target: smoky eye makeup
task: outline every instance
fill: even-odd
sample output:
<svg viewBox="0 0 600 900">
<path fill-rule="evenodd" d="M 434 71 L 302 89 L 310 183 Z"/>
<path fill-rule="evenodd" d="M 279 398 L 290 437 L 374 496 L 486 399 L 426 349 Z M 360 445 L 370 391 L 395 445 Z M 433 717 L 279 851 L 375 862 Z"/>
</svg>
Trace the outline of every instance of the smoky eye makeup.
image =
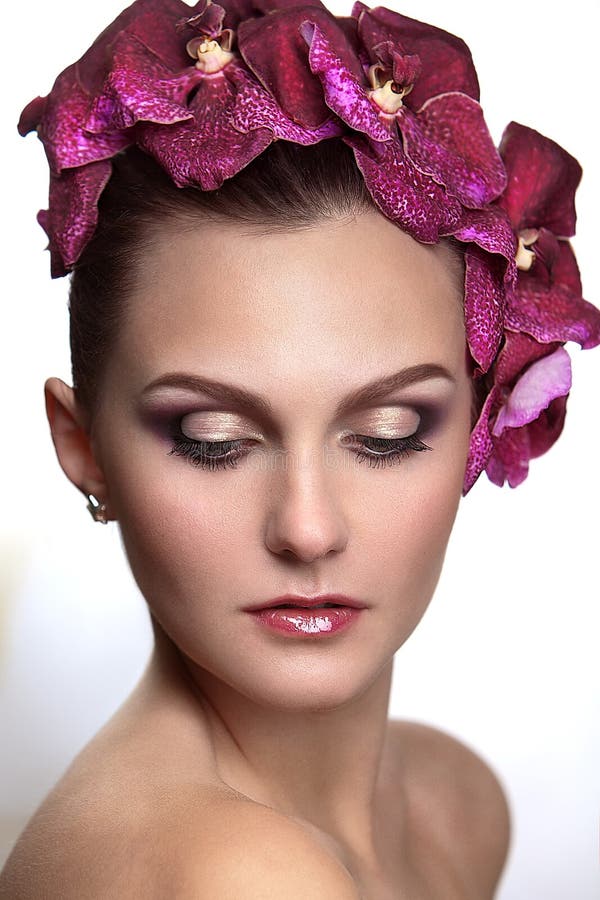
<svg viewBox="0 0 600 900">
<path fill-rule="evenodd" d="M 172 418 L 168 428 L 170 446 L 167 454 L 182 457 L 191 464 L 211 471 L 235 467 L 263 437 L 263 433 L 255 431 L 250 423 L 238 414 L 219 411 L 195 410 Z M 429 433 L 438 417 L 432 409 L 418 411 L 412 406 L 393 404 L 356 417 L 355 428 L 345 428 L 340 438 L 341 444 L 355 455 L 358 463 L 367 461 L 370 467 L 396 464 L 413 455 L 434 448 L 423 440 L 424 433 Z"/>
</svg>

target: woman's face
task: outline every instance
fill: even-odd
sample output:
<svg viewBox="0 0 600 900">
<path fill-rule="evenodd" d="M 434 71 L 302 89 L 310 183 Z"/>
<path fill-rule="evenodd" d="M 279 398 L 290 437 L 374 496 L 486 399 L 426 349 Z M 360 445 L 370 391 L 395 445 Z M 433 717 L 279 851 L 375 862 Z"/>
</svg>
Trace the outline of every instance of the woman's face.
<svg viewBox="0 0 600 900">
<path fill-rule="evenodd" d="M 95 453 L 106 478 L 110 511 L 118 521 L 132 570 L 155 618 L 191 663 L 251 698 L 288 708 L 333 707 L 363 692 L 416 627 L 434 592 L 461 494 L 470 434 L 471 391 L 462 310 L 461 277 L 447 247 L 421 245 L 374 210 L 349 221 L 316 225 L 302 232 L 251 235 L 226 224 L 188 232 L 169 230 L 148 259 L 109 364 L 94 432 Z M 243 608 L 288 593 L 313 594 L 326 592 L 346 593 L 368 604 L 350 628 L 322 639 L 281 637 L 258 624 Z M 194 464 L 182 451 L 198 449 L 193 441 L 239 441 L 236 465 L 213 469 Z M 350 396 L 374 380 L 417 366 L 434 366 L 429 375 L 360 402 Z M 222 382 L 259 396 L 260 402 L 248 403 L 199 390 L 200 379 Z M 413 439 L 390 463 L 358 455 L 387 452 L 390 439 Z M 173 453 L 178 428 L 189 441 Z M 232 451 L 213 443 L 207 450 L 213 455 Z M 148 386 L 170 375 L 173 384 Z"/>
</svg>

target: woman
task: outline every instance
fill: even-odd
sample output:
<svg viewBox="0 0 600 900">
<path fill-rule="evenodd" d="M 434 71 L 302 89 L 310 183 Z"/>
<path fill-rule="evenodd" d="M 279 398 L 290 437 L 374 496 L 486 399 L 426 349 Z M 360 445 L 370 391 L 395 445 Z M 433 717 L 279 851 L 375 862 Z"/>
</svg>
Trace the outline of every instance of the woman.
<svg viewBox="0 0 600 900">
<path fill-rule="evenodd" d="M 179 19 L 180 5 L 140 3 L 103 41 L 115 40 L 110 81 L 89 55 L 76 80 L 57 84 L 52 102 L 27 108 L 21 130 L 38 126 L 54 167 L 50 211 L 40 219 L 49 233 L 54 276 L 72 269 L 71 314 L 74 390 L 57 378 L 46 382 L 47 410 L 59 461 L 99 521 L 117 520 L 129 562 L 152 615 L 156 647 L 143 679 L 122 708 L 76 759 L 19 840 L 0 881 L 5 896 L 358 897 L 492 897 L 506 856 L 509 829 L 506 802 L 496 777 L 474 753 L 438 731 L 387 719 L 393 655 L 415 629 L 435 589 L 458 504 L 484 468 L 495 483 L 520 483 L 530 458 L 547 449 L 560 433 L 570 381 L 563 341 L 579 338 L 585 348 L 600 342 L 598 313 L 578 295 L 566 234 L 578 174 L 575 161 L 541 137 L 512 126 L 498 158 L 476 109 L 474 73 L 464 44 L 431 30 L 421 39 L 408 22 L 358 11 L 361 47 L 379 59 L 366 108 L 356 88 L 352 106 L 325 92 L 334 115 L 322 121 L 315 86 L 341 74 L 327 53 L 333 45 L 344 62 L 343 79 L 358 64 L 326 11 L 307 7 L 245 20 L 230 6 L 226 16 L 251 71 L 272 85 L 290 141 L 257 123 L 254 82 L 231 53 L 234 45 L 211 6 L 201 9 L 183 34 L 190 50 L 213 55 L 214 70 L 176 66 L 160 15 Z M 565 194 L 537 206 L 556 213 L 553 221 L 525 221 L 522 195 L 511 188 L 529 151 L 547 156 L 567 176 Z M 450 91 L 469 133 L 458 149 L 434 127 L 431 142 L 408 99 L 420 85 L 433 96 Z M 261 29 L 274 28 L 282 61 L 290 62 L 291 18 L 315 57 L 299 59 L 291 85 L 304 84 L 300 98 L 276 79 Z M 205 151 L 202 109 L 219 109 L 218 74 L 226 70 L 236 93 L 238 140 L 233 153 L 229 118 Z M 458 83 L 439 85 L 426 70 L 434 52 L 449 54 L 459 70 Z M 341 603 L 339 611 L 256 613 L 247 608 L 316 601 Z M 395 194 L 383 191 L 391 167 L 371 165 L 380 150 L 394 153 Z M 407 35 L 402 53 L 374 39 L 401 25 Z M 530 299 L 561 297 L 563 314 L 557 322 Z M 195 111 L 191 129 L 181 115 L 183 97 Z M 80 124 L 92 101 L 94 119 L 85 135 Z M 412 155 L 398 157 L 399 127 Z"/>
</svg>

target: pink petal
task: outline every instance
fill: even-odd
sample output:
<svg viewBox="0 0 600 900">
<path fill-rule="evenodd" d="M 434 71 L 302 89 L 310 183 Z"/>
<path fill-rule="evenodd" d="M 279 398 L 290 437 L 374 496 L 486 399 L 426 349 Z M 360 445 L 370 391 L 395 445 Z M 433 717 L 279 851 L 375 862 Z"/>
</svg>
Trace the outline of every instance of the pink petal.
<svg viewBox="0 0 600 900">
<path fill-rule="evenodd" d="M 302 5 L 275 10 L 265 16 L 247 19 L 239 24 L 237 31 L 237 39 L 239 51 L 246 64 L 266 89 L 273 95 L 283 111 L 291 120 L 312 129 L 318 128 L 331 114 L 325 102 L 320 81 L 311 71 L 308 61 L 308 50 L 305 38 L 301 34 L 299 28 L 303 21 L 308 20 L 318 25 L 335 49 L 336 54 L 348 70 L 359 80 L 363 77 L 362 69 L 344 29 L 327 9 L 318 5 Z"/>
<path fill-rule="evenodd" d="M 109 159 L 121 150 L 133 143 L 133 137 L 127 133 L 93 135 L 85 132 L 82 127 L 90 109 L 91 99 L 77 81 L 75 67 L 71 66 L 58 77 L 48 98 L 40 128 L 39 135 L 44 145 L 52 171 L 57 174 L 63 169 L 81 166 L 104 159 Z"/>
<path fill-rule="evenodd" d="M 317 129 L 309 129 L 293 122 L 282 112 L 272 95 L 265 90 L 260 83 L 252 79 L 240 67 L 231 70 L 230 80 L 239 88 L 230 116 L 232 126 L 239 131 L 245 133 L 261 128 L 271 129 L 274 137 L 306 145 L 315 143 L 323 139 L 338 136 L 344 133 L 343 125 L 333 117 Z"/>
<path fill-rule="evenodd" d="M 380 119 L 374 104 L 369 100 L 363 83 L 364 79 L 359 80 L 342 62 L 336 55 L 329 41 L 315 22 L 305 21 L 300 25 L 299 30 L 309 47 L 309 62 L 311 70 L 319 76 L 323 86 L 326 103 L 335 113 L 355 130 L 363 132 L 370 136 L 373 140 L 384 141 L 391 139 L 390 129 Z"/>
<path fill-rule="evenodd" d="M 390 40 L 399 45 L 404 53 L 418 55 L 422 64 L 422 72 L 406 102 L 410 108 L 417 109 L 430 98 L 449 91 L 460 91 L 479 101 L 479 86 L 469 47 L 461 39 L 443 30 L 408 17 L 382 6 L 372 9 L 360 2 L 355 2 L 351 13 L 358 21 L 358 34 L 368 52 L 382 41 Z"/>
<path fill-rule="evenodd" d="M 486 466 L 493 450 L 492 440 L 489 429 L 489 422 L 490 412 L 497 396 L 497 388 L 493 386 L 484 403 L 477 422 L 471 433 L 468 457 L 466 466 L 462 494 L 466 495 Z"/>
<path fill-rule="evenodd" d="M 532 422 L 519 428 L 508 428 L 498 437 L 494 438 L 494 449 L 486 468 L 486 474 L 497 486 L 503 486 L 506 478 L 511 488 L 516 487 L 524 481 L 528 474 L 530 460 L 543 454 L 554 444 L 563 430 L 566 412 L 567 395 L 555 398 L 546 409 L 542 410 L 538 418 Z"/>
<path fill-rule="evenodd" d="M 490 253 L 501 255 L 506 262 L 505 282 L 511 283 L 516 280 L 517 271 L 514 260 L 517 248 L 517 243 L 511 225 L 504 211 L 496 206 L 488 206 L 482 209 L 464 209 L 460 221 L 451 233 L 459 240 L 463 242 L 472 242 Z"/>
<path fill-rule="evenodd" d="M 511 121 L 505 130 L 500 145 L 500 153 L 506 166 L 508 177 L 507 189 L 499 201 L 508 214 L 515 228 L 520 229 L 544 226 L 559 237 L 571 237 L 575 232 L 576 215 L 574 201 L 574 195 L 581 178 L 582 170 L 577 160 L 556 143 L 533 129 Z"/>
<path fill-rule="evenodd" d="M 561 434 L 564 426 L 568 395 L 555 398 L 536 420 L 526 426 L 530 445 L 530 458 L 536 458 L 547 452 Z"/>
<path fill-rule="evenodd" d="M 124 33 L 115 41 L 112 68 L 104 84 L 102 93 L 95 99 L 85 125 L 86 130 L 95 132 L 123 130 L 142 120 L 163 124 L 170 124 L 191 118 L 192 114 L 186 105 L 187 96 L 193 87 L 206 76 L 194 66 L 189 66 L 179 73 L 173 73 L 137 39 Z"/>
<path fill-rule="evenodd" d="M 478 364 L 482 372 L 488 371 L 497 353 L 501 340 L 504 322 L 505 294 L 501 267 L 487 254 L 476 246 L 465 251 L 465 296 L 464 300 L 466 336 L 469 349 L 473 358 Z"/>
<path fill-rule="evenodd" d="M 427 101 L 416 114 L 404 107 L 399 110 L 396 116 L 403 139 L 406 153 L 420 170 L 442 184 L 467 207 L 478 207 L 491 201 L 501 193 L 507 183 L 503 164 L 484 121 L 483 112 L 478 102 L 462 93 L 453 92 L 437 96 Z"/>
<path fill-rule="evenodd" d="M 76 64 L 78 80 L 87 93 L 95 95 L 101 91 L 110 58 L 109 51 L 114 39 L 124 31 L 136 37 L 161 59 L 163 63 L 172 69 L 179 69 L 190 64 L 190 59 L 185 49 L 185 41 L 177 31 L 175 26 L 180 17 L 188 18 L 192 9 L 182 0 L 134 0 L 99 36 Z"/>
<path fill-rule="evenodd" d="M 508 294 L 506 312 L 506 326 L 515 331 L 525 331 L 542 343 L 554 341 L 576 341 L 585 350 L 600 344 L 600 310 L 574 293 L 562 284 L 555 284 L 549 287 L 538 279 L 532 278 L 520 278 L 517 288 Z"/>
<path fill-rule="evenodd" d="M 572 378 L 570 356 L 563 347 L 559 347 L 552 353 L 532 363 L 519 379 L 498 413 L 492 431 L 493 436 L 500 436 L 505 428 L 518 428 L 536 419 L 542 410 L 548 407 L 551 401 L 560 396 L 565 396 L 570 391 Z"/>
<path fill-rule="evenodd" d="M 531 336 L 523 332 L 514 332 L 505 328 L 504 335 L 504 344 L 498 355 L 494 368 L 494 381 L 499 385 L 511 385 L 525 367 L 536 360 L 553 352 L 562 345 L 558 342 L 546 343 L 540 343 Z"/>
<path fill-rule="evenodd" d="M 357 134 L 341 137 L 343 141 L 352 147 L 357 164 L 374 201 L 384 215 L 416 239 L 428 243 L 436 243 L 441 235 L 450 233 L 460 220 L 461 208 L 457 200 L 447 195 L 444 189 L 434 181 L 417 170 L 404 154 L 399 140 L 393 139 L 386 142 L 371 142 L 363 136 Z"/>
<path fill-rule="evenodd" d="M 502 487 L 507 479 L 511 488 L 515 488 L 525 480 L 529 472 L 530 445 L 527 427 L 515 429 L 508 429 L 500 438 L 494 439 L 494 447 L 486 467 L 486 473 L 491 481 L 498 486 Z"/>
<path fill-rule="evenodd" d="M 580 297 L 582 296 L 582 287 L 579 269 L 573 250 L 570 244 L 567 240 L 561 240 L 558 242 L 559 248 L 559 254 L 552 267 L 552 278 L 554 282 L 563 284 L 566 287 L 574 294 Z"/>
<path fill-rule="evenodd" d="M 235 88 L 224 74 L 203 79 L 190 106 L 194 119 L 172 125 L 138 124 L 137 144 L 153 155 L 169 174 L 178 187 L 199 184 L 203 190 L 216 190 L 225 179 L 233 176 L 266 148 L 273 139 L 273 132 L 266 128 L 258 128 L 246 134 L 235 129 L 229 119 L 229 113 L 236 99 Z M 239 66 L 236 79 L 251 79 Z M 233 61 L 227 69 L 234 65 Z"/>
<path fill-rule="evenodd" d="M 60 175 L 50 175 L 49 211 L 42 211 L 37 217 L 49 236 L 49 247 L 52 257 L 52 277 L 59 277 L 65 274 L 65 270 L 71 269 L 95 231 L 98 219 L 98 201 L 110 177 L 112 166 L 109 161 L 103 160 L 80 167 L 66 170 Z"/>
<path fill-rule="evenodd" d="M 43 117 L 47 103 L 47 97 L 38 97 L 34 99 L 22 110 L 17 127 L 20 135 L 23 136 L 36 129 Z"/>
</svg>

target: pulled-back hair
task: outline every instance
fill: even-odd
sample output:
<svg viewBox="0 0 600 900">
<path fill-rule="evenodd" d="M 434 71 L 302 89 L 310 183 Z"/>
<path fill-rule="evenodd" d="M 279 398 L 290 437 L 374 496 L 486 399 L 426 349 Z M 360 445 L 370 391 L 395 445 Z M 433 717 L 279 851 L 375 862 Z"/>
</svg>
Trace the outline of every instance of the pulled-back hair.
<svg viewBox="0 0 600 900">
<path fill-rule="evenodd" d="M 97 408 L 104 369 L 139 273 L 155 240 L 159 240 L 165 225 L 174 225 L 184 231 L 206 221 L 230 222 L 264 232 L 299 230 L 323 221 L 343 219 L 376 208 L 350 148 L 340 140 L 331 139 L 307 146 L 280 140 L 274 142 L 232 178 L 226 179 L 218 190 L 206 191 L 194 186 L 178 188 L 154 158 L 134 145 L 114 157 L 112 175 L 100 198 L 98 227 L 72 270 L 69 293 L 70 341 L 73 386 L 79 405 L 93 418 Z M 456 243 L 456 258 L 462 260 L 460 246 Z"/>
</svg>

